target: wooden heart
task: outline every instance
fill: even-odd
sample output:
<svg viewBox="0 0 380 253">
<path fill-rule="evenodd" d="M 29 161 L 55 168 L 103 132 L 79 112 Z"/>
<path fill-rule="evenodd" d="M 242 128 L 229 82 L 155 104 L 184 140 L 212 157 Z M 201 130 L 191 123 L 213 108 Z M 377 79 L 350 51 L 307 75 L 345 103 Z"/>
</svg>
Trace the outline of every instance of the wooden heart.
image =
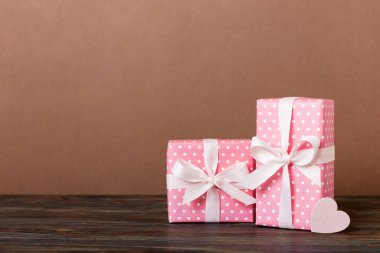
<svg viewBox="0 0 380 253">
<path fill-rule="evenodd" d="M 334 233 L 342 231 L 348 227 L 350 223 L 350 218 L 348 214 L 343 211 L 339 211 L 337 208 L 337 204 L 334 199 L 330 198 L 321 198 L 316 204 L 312 212 L 311 223 L 311 231 L 318 233 Z"/>
</svg>

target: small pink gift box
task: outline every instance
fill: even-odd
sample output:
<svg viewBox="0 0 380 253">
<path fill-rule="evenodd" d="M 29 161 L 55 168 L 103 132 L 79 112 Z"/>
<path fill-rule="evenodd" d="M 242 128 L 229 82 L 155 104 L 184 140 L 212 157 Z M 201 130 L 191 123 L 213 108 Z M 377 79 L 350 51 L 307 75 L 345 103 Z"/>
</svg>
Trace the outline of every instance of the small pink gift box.
<svg viewBox="0 0 380 253">
<path fill-rule="evenodd" d="M 256 189 L 256 224 L 266 226 L 311 230 L 311 215 L 314 205 L 323 197 L 334 197 L 334 101 L 326 99 L 294 98 L 286 98 L 284 99 L 261 99 L 257 101 L 257 136 L 252 139 L 251 155 L 256 159 L 256 169 L 244 186 L 250 185 L 249 189 Z"/>
<path fill-rule="evenodd" d="M 167 153 L 168 217 L 170 223 L 179 222 L 254 222 L 254 204 L 245 204 L 238 200 L 240 198 L 254 201 L 253 195 L 253 191 L 236 186 L 235 181 L 238 181 L 253 171 L 253 160 L 249 152 L 250 144 L 250 140 L 224 140 L 208 139 L 204 140 L 175 140 L 169 141 Z M 213 166 L 204 164 L 211 157 L 210 163 L 214 162 L 215 172 L 211 172 L 208 168 Z M 202 187 L 207 187 L 207 180 L 209 180 L 211 188 L 205 191 Z M 188 177 L 195 177 L 201 178 L 199 179 L 187 179 L 187 181 L 181 179 Z M 190 201 L 188 197 L 186 193 L 196 198 Z M 226 189 L 230 194 L 220 188 Z M 237 198 L 231 197 L 231 194 L 236 196 Z M 231 176 L 233 170 L 235 174 Z M 200 188 L 199 184 L 203 184 Z"/>
</svg>

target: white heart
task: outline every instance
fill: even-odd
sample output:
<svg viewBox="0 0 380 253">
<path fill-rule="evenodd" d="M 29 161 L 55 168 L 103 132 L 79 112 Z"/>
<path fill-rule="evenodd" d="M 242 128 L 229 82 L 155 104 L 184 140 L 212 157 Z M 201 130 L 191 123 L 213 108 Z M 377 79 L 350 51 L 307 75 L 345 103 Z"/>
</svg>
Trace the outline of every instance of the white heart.
<svg viewBox="0 0 380 253">
<path fill-rule="evenodd" d="M 350 223 L 350 218 L 348 214 L 343 211 L 338 211 L 337 204 L 334 199 L 330 198 L 321 198 L 316 204 L 312 212 L 311 223 L 311 231 L 318 233 L 334 233 L 342 231 L 348 227 Z"/>
</svg>

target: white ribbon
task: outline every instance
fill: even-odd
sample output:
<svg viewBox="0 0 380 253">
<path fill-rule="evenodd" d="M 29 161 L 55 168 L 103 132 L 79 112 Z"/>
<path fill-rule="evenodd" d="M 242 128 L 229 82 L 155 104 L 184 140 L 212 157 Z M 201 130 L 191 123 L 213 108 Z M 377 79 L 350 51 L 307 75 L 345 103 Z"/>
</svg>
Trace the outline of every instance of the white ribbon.
<svg viewBox="0 0 380 253">
<path fill-rule="evenodd" d="M 304 136 L 294 146 L 292 150 L 288 153 L 289 136 L 293 105 L 295 98 L 284 98 L 279 100 L 279 119 L 281 138 L 281 148 L 272 147 L 264 141 L 257 137 L 253 137 L 251 147 L 251 155 L 259 162 L 263 164 L 243 180 L 239 185 L 245 188 L 255 189 L 260 185 L 265 182 L 282 167 L 282 186 L 280 199 L 279 224 L 280 228 L 293 228 L 291 200 L 291 191 L 288 167 L 290 163 L 314 183 L 321 188 L 321 168 L 316 164 L 321 164 L 333 161 L 335 155 L 334 146 L 319 149 L 320 141 L 316 136 Z M 313 148 L 296 151 L 298 146 L 307 143 Z"/>
<path fill-rule="evenodd" d="M 205 222 L 219 222 L 220 210 L 220 204 L 218 188 L 222 190 L 230 196 L 247 205 L 255 204 L 255 198 L 239 189 L 242 188 L 236 185 L 250 174 L 245 163 L 237 163 L 231 166 L 217 174 L 216 173 L 218 162 L 218 143 L 216 139 L 203 139 L 204 151 L 204 163 L 207 174 L 201 169 L 191 163 L 181 159 L 177 160 L 172 169 L 172 174 L 167 174 L 167 189 L 186 189 L 183 198 L 182 205 L 186 204 L 198 198 L 202 195 L 207 192 L 206 200 L 205 217 Z"/>
</svg>

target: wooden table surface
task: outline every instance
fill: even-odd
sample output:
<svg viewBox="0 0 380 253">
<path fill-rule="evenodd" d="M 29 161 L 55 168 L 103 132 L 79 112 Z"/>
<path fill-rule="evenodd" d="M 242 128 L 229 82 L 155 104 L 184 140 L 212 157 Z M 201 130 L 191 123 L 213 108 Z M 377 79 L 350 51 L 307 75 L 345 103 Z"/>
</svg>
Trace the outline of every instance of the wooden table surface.
<svg viewBox="0 0 380 253">
<path fill-rule="evenodd" d="M 335 234 L 317 234 L 306 231 L 289 230 L 256 226 L 252 223 L 208 224 L 168 224 L 167 218 L 166 201 L 165 196 L 0 196 L 0 252 L 35 252 L 89 251 L 93 250 L 122 252 L 126 251 L 139 252 L 305 252 L 380 252 L 380 197 L 351 197 L 337 198 L 338 205 L 350 215 L 352 221 L 350 227 L 346 231 Z"/>
</svg>

